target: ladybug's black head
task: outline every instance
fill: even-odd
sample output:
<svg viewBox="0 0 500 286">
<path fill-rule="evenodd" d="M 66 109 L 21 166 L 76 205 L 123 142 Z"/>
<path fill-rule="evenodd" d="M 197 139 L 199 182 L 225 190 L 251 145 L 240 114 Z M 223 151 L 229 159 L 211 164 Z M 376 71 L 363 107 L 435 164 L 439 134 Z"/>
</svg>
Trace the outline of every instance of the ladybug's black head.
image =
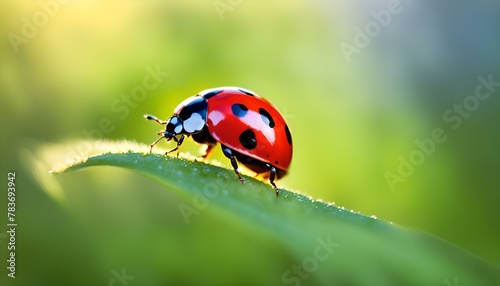
<svg viewBox="0 0 500 286">
<path fill-rule="evenodd" d="M 179 118 L 178 115 L 174 115 L 169 119 L 167 120 L 166 125 L 165 131 L 160 132 L 159 135 L 163 135 L 169 142 L 173 137 L 182 133 L 185 133 L 184 130 L 182 122 Z"/>
</svg>

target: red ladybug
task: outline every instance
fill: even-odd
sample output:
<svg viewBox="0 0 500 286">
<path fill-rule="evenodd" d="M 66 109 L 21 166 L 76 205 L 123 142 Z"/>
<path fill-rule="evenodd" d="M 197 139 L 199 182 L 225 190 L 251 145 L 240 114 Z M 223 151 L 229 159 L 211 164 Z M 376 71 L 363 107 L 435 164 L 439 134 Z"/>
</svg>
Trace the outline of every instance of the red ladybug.
<svg viewBox="0 0 500 286">
<path fill-rule="evenodd" d="M 285 176 L 289 167 L 293 153 L 291 133 L 283 117 L 273 105 L 253 92 L 239 87 L 220 87 L 202 91 L 196 95 L 188 98 L 177 106 L 172 116 L 167 121 L 163 121 L 152 115 L 144 115 L 146 119 L 153 120 L 161 124 L 166 124 L 165 130 L 158 133 L 161 137 L 151 144 L 150 153 L 155 144 L 164 137 L 168 141 L 173 140 L 178 143 L 176 147 L 165 154 L 178 150 L 186 136 L 191 136 L 196 142 L 206 145 L 206 151 L 201 158 L 205 158 L 216 144 L 220 143 L 225 156 L 229 158 L 232 166 L 239 179 L 243 184 L 243 180 L 238 171 L 238 161 L 256 173 L 265 173 L 278 196 L 279 192 L 273 180 Z"/>
</svg>

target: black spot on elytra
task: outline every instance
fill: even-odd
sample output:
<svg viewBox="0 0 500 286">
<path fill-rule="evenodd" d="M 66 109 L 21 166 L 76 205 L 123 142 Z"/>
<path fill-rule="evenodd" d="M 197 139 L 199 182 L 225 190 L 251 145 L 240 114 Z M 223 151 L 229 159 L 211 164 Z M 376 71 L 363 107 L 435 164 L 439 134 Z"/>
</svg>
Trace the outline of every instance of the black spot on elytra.
<svg viewBox="0 0 500 286">
<path fill-rule="evenodd" d="M 254 96 L 256 95 L 251 92 L 247 90 L 240 88 L 238 88 L 239 91 L 245 93 L 245 94 L 250 96 Z"/>
<path fill-rule="evenodd" d="M 292 144 L 292 139 L 290 131 L 287 125 L 285 125 L 285 132 L 287 140 L 287 141 L 291 146 Z"/>
<path fill-rule="evenodd" d="M 239 140 L 243 147 L 249 150 L 250 150 L 254 149 L 257 145 L 257 142 L 254 131 L 250 129 L 248 129 L 241 133 L 240 137 L 239 135 Z"/>
<path fill-rule="evenodd" d="M 274 129 L 275 123 L 272 117 L 265 109 L 261 108 L 259 108 L 259 112 L 261 116 L 261 117 L 265 124 Z"/>
<path fill-rule="evenodd" d="M 208 99 L 222 92 L 224 90 L 220 89 L 215 89 L 213 90 L 208 92 L 202 95 L 201 96 L 206 99 Z"/>
<path fill-rule="evenodd" d="M 233 104 L 231 108 L 233 114 L 238 117 L 243 117 L 248 113 L 248 109 L 245 105 L 241 104 Z"/>
<path fill-rule="evenodd" d="M 279 164 L 277 160 L 276 159 L 275 164 Z"/>
</svg>

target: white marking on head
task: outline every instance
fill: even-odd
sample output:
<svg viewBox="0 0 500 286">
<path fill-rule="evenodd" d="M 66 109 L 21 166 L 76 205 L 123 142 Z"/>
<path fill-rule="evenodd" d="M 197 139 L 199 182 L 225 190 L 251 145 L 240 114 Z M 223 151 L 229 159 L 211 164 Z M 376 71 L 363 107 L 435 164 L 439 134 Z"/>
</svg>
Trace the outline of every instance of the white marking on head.
<svg viewBox="0 0 500 286">
<path fill-rule="evenodd" d="M 202 130 L 205 125 L 205 122 L 200 114 L 196 113 L 194 113 L 186 120 L 184 120 L 183 124 L 184 130 L 188 133 L 193 133 L 193 132 Z"/>
<path fill-rule="evenodd" d="M 180 134 L 182 132 L 182 128 L 183 128 L 181 124 L 180 124 L 176 126 L 174 130 L 174 131 L 176 134 Z"/>
</svg>

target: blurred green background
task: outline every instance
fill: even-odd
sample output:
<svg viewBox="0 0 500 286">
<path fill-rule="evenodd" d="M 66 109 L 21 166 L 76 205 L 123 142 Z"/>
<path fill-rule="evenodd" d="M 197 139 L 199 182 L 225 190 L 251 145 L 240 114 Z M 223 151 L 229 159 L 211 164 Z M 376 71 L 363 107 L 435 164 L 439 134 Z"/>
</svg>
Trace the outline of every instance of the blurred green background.
<svg viewBox="0 0 500 286">
<path fill-rule="evenodd" d="M 500 210 L 500 129 L 500 87 L 493 87 L 489 99 L 473 100 L 481 76 L 500 83 L 500 4 L 496 1 L 399 1 L 398 12 L 383 24 L 370 25 L 392 1 L 79 1 L 3 1 L 0 5 L 0 30 L 2 34 L 0 80 L 2 133 L 1 140 L 2 175 L 6 177 L 9 170 L 17 171 L 18 267 L 18 283 L 48 285 L 54 280 L 78 283 L 108 283 L 124 266 L 130 275 L 146 274 L 150 282 L 163 281 L 164 270 L 152 268 L 143 259 L 158 259 L 163 269 L 180 269 L 170 277 L 173 285 L 181 276 L 194 283 L 221 274 L 199 265 L 208 258 L 221 269 L 230 269 L 235 262 L 248 269 L 264 261 L 232 244 L 241 239 L 272 254 L 280 248 L 251 236 L 252 230 L 235 228 L 230 234 L 223 231 L 211 250 L 196 247 L 201 236 L 227 227 L 226 223 L 213 223 L 208 213 L 187 226 L 176 206 L 183 200 L 156 183 L 130 172 L 109 168 L 100 168 L 56 177 L 48 175 L 47 151 L 50 144 L 64 144 L 66 159 L 86 150 L 80 139 L 126 139 L 148 144 L 157 138 L 158 125 L 141 118 L 145 112 L 166 119 L 181 100 L 207 88 L 228 85 L 249 88 L 274 103 L 289 123 L 294 141 L 294 156 L 289 174 L 278 185 L 395 223 L 434 234 L 496 264 L 500 264 Z M 430 138 L 434 128 L 442 128 L 447 136 L 409 176 L 391 186 L 386 179 L 387 171 L 397 174 L 401 160 L 419 148 L 414 141 Z M 342 48 L 357 41 L 366 44 L 347 57 Z M 0 237 L 2 274 L 6 268 L 5 236 Z M 189 139 L 182 150 L 196 155 L 200 148 Z M 231 248 L 241 252 L 242 261 L 229 261 Z M 7 195 L 1 195 L 1 216 L 5 218 Z M 230 168 L 218 149 L 213 159 Z M 455 105 L 465 102 L 469 109 L 460 114 Z M 258 275 L 282 277 L 271 269 Z M 197 278 L 190 275 L 191 266 L 201 271 Z M 65 205 L 53 199 L 64 193 Z M 360 36 L 367 26 L 372 36 Z M 279 263 L 274 256 L 266 264 Z M 224 275 L 241 275 L 237 270 Z M 164 248 L 153 247 L 161 241 Z"/>
</svg>

